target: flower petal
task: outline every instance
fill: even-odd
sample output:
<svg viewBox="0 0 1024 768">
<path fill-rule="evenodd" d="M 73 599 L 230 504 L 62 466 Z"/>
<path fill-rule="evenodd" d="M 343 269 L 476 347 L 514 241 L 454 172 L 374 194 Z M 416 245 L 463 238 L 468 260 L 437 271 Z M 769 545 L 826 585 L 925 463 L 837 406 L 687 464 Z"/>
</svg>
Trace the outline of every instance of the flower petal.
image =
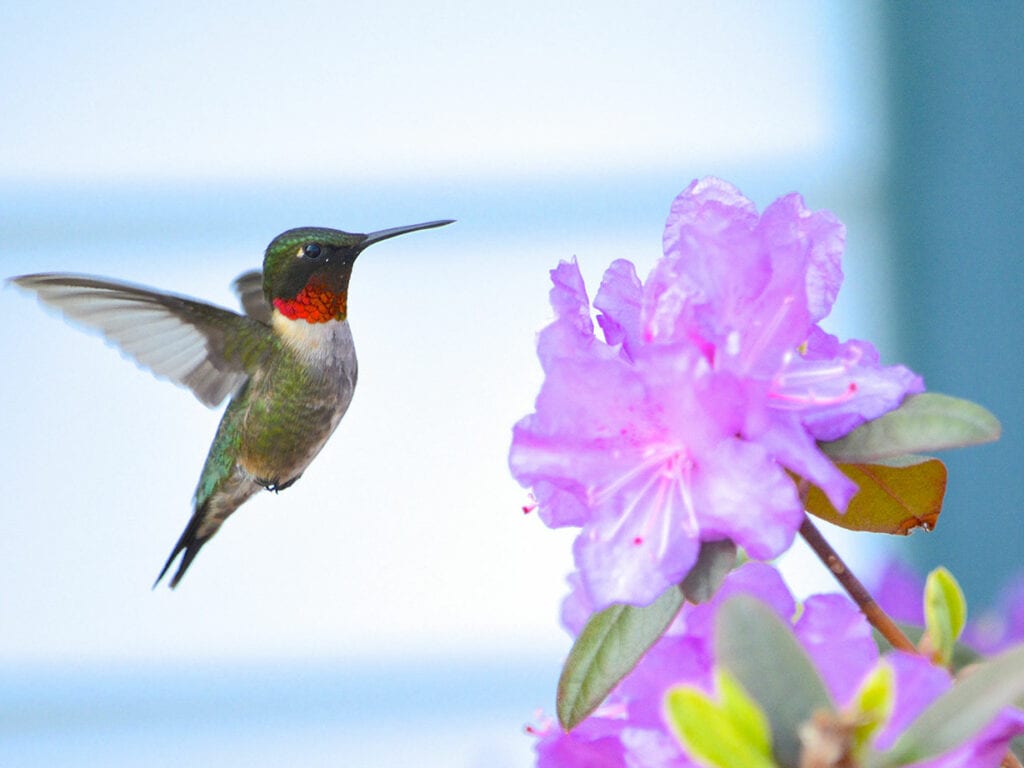
<svg viewBox="0 0 1024 768">
<path fill-rule="evenodd" d="M 709 342 L 726 337 L 736 321 L 746 316 L 746 307 L 760 294 L 770 277 L 770 258 L 760 247 L 755 232 L 758 220 L 756 207 L 733 186 L 721 180 L 709 177 L 692 183 L 673 202 L 663 234 L 664 257 L 653 270 L 645 286 L 644 303 L 645 333 L 647 338 L 660 340 L 703 339 Z"/>
<path fill-rule="evenodd" d="M 803 428 L 797 415 L 783 412 L 774 412 L 769 427 L 747 434 L 749 439 L 755 440 L 774 456 L 777 462 L 814 484 L 823 491 L 837 510 L 844 511 L 857 490 L 856 484 L 842 473 L 834 463 L 820 451 L 812 437 Z"/>
<path fill-rule="evenodd" d="M 604 333 L 606 342 L 611 346 L 622 345 L 630 356 L 642 342 L 641 335 L 641 307 L 643 296 L 642 285 L 631 262 L 619 259 L 613 262 L 605 273 L 601 286 L 594 300 L 594 307 L 600 311 L 597 320 Z"/>
<path fill-rule="evenodd" d="M 681 581 L 696 561 L 700 545 L 695 533 L 677 522 L 690 511 L 678 508 L 686 502 L 652 487 L 638 503 L 664 504 L 664 508 L 638 509 L 612 524 L 587 528 L 578 536 L 574 545 L 575 561 L 595 610 L 599 611 L 614 603 L 646 605 L 654 601 L 666 588 Z"/>
<path fill-rule="evenodd" d="M 808 340 L 807 353 L 801 357 L 795 357 L 778 378 L 775 394 L 777 403 L 800 404 L 801 421 L 815 439 L 825 441 L 838 439 L 866 421 L 877 417 L 897 407 L 908 394 L 923 392 L 925 388 L 922 378 L 903 366 L 880 366 L 877 350 L 869 342 L 853 340 L 840 344 L 835 337 L 816 329 Z"/>
<path fill-rule="evenodd" d="M 848 598 L 837 593 L 810 596 L 804 603 L 802 615 L 794 627 L 795 633 L 816 664 L 835 702 L 843 706 L 850 701 L 864 677 L 878 661 L 879 653 L 866 618 Z M 842 663 L 835 663 L 835 659 L 842 659 Z"/>
<path fill-rule="evenodd" d="M 702 459 L 699 472 L 695 474 L 694 497 L 703 540 L 730 538 L 756 559 L 768 559 L 779 555 L 789 547 L 803 517 L 803 510 L 793 482 L 772 459 L 763 446 L 736 439 L 721 441 L 712 452 Z"/>
</svg>

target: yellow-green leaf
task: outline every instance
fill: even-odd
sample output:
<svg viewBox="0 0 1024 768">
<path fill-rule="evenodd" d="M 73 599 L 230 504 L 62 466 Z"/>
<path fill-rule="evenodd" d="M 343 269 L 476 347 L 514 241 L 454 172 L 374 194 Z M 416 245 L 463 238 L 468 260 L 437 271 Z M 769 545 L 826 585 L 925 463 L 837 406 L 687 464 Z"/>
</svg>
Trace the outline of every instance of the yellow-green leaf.
<svg viewBox="0 0 1024 768">
<path fill-rule="evenodd" d="M 732 676 L 720 668 L 716 673 L 716 687 L 722 700 L 718 703 L 698 689 L 684 686 L 669 690 L 666 701 L 666 708 L 670 724 L 686 750 L 696 761 L 710 768 L 777 768 L 771 756 L 770 731 L 766 716 Z"/>
<path fill-rule="evenodd" d="M 853 705 L 859 716 L 853 733 L 854 753 L 859 754 L 868 748 L 872 738 L 888 720 L 892 712 L 895 695 L 895 675 L 891 666 L 883 660 L 872 671 L 862 683 L 855 696 Z"/>
<path fill-rule="evenodd" d="M 947 475 L 945 465 L 938 459 L 923 457 L 902 457 L 882 464 L 837 464 L 838 468 L 859 487 L 844 514 L 837 512 L 820 489 L 813 487 L 808 492 L 806 504 L 808 512 L 846 529 L 905 535 L 918 526 L 930 531 L 937 524 L 945 491 Z"/>
<path fill-rule="evenodd" d="M 958 583 L 947 569 L 940 567 L 932 571 L 927 578 L 925 589 L 925 614 L 927 650 L 934 660 L 943 665 L 948 667 L 952 661 L 954 649 L 966 622 L 966 600 Z"/>
<path fill-rule="evenodd" d="M 725 601 L 719 609 L 716 617 L 714 646 L 718 662 L 737 679 L 747 695 L 755 701 L 769 720 L 773 758 L 781 767 L 794 768 L 799 765 L 802 746 L 799 735 L 800 727 L 818 712 L 834 713 L 835 709 L 827 689 L 816 668 L 793 634 L 791 626 L 779 618 L 772 609 L 750 595 L 738 594 Z"/>
</svg>

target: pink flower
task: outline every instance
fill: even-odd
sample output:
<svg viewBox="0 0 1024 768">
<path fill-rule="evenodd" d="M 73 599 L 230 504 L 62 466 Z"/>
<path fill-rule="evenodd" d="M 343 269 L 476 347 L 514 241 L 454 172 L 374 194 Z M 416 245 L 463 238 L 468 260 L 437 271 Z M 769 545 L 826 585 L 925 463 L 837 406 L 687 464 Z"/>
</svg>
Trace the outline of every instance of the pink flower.
<svg viewBox="0 0 1024 768">
<path fill-rule="evenodd" d="M 748 563 L 729 575 L 711 602 L 697 606 L 686 604 L 668 633 L 652 647 L 635 668 L 615 689 L 598 709 L 570 733 L 563 732 L 555 721 L 545 720 L 530 730 L 538 739 L 536 746 L 538 768 L 573 768 L 585 766 L 664 768 L 696 768 L 700 765 L 685 753 L 664 719 L 663 703 L 669 689 L 680 684 L 691 684 L 708 691 L 712 689 L 714 619 L 718 608 L 724 601 L 738 592 L 753 594 L 770 605 L 782 616 L 789 617 L 794 613 L 795 602 L 776 570 L 760 563 Z M 593 608 L 585 593 L 578 589 L 574 578 L 570 578 L 573 589 L 563 605 L 563 619 L 574 636 L 580 631 L 575 617 L 592 614 Z"/>
<path fill-rule="evenodd" d="M 529 729 L 536 738 L 537 768 L 581 768 L 585 766 L 675 768 L 694 768 L 703 764 L 690 756 L 671 730 L 663 707 L 669 690 L 683 684 L 713 694 L 713 672 L 718 662 L 715 652 L 716 619 L 722 606 L 737 594 L 755 596 L 786 623 L 820 675 L 835 709 L 841 713 L 855 706 L 858 690 L 882 659 L 866 618 L 847 597 L 837 594 L 813 595 L 799 607 L 777 571 L 767 564 L 747 562 L 729 574 L 711 601 L 698 605 L 686 603 L 672 625 L 591 716 L 567 734 L 550 718 Z M 926 708 L 953 686 L 949 673 L 923 657 L 894 651 L 883 658 L 893 671 L 892 709 L 870 744 L 876 750 L 888 750 Z M 1005 708 L 973 737 L 940 756 L 914 765 L 923 768 L 997 768 L 1011 740 L 1024 732 L 1024 711 Z M 563 620 L 574 636 L 582 629 L 582 618 L 593 610 L 575 577 L 569 578 L 573 589 L 563 604 Z"/>
<path fill-rule="evenodd" d="M 724 181 L 708 179 L 692 183 L 674 202 L 664 233 L 665 255 L 642 284 L 629 261 L 616 261 L 608 269 L 594 302 L 603 338 L 596 336 L 587 293 L 576 263 L 562 263 L 551 273 L 556 320 L 539 334 L 538 351 L 546 376 L 533 413 L 516 424 L 509 461 L 514 476 L 534 493 L 542 520 L 550 526 L 580 526 L 574 552 L 583 585 L 597 610 L 617 602 L 645 604 L 688 574 L 702 541 L 731 538 L 757 560 L 775 557 L 789 547 L 804 512 L 788 469 L 819 485 L 838 508 L 844 509 L 856 488 L 817 447 L 816 440 L 833 439 L 897 406 L 906 394 L 923 389 L 920 379 L 902 367 L 881 367 L 875 349 L 865 342 L 840 342 L 817 327 L 838 294 L 844 229 L 828 212 L 808 212 L 797 194 L 779 199 L 759 217 L 752 203 Z"/>
</svg>

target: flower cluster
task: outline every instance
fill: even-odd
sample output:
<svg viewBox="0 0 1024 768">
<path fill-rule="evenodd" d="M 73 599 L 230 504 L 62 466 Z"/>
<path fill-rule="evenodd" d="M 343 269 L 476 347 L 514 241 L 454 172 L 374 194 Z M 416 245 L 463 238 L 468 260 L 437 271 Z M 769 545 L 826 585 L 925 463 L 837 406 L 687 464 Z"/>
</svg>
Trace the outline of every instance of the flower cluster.
<svg viewBox="0 0 1024 768">
<path fill-rule="evenodd" d="M 534 412 L 515 425 L 510 458 L 512 473 L 532 491 L 546 525 L 580 527 L 563 622 L 577 638 L 559 684 L 558 716 L 566 731 L 547 720 L 533 727 L 539 767 L 783 768 L 843 766 L 992 767 L 1017 760 L 1006 748 L 1024 729 L 1024 712 L 1011 706 L 1024 692 L 1024 645 L 1006 647 L 1024 635 L 1024 590 L 1005 597 L 1005 622 L 968 627 L 964 639 L 983 652 L 1006 649 L 981 662 L 957 644 L 966 623 L 966 602 L 951 573 L 936 568 L 922 591 L 920 582 L 891 568 L 878 589 L 878 603 L 925 629 L 915 647 L 840 566 L 853 601 L 838 595 L 817 595 L 798 605 L 775 569 L 762 561 L 735 566 L 735 544 L 755 561 L 773 558 L 789 547 L 798 525 L 829 568 L 842 564 L 804 516 L 804 507 L 821 514 L 816 486 L 840 513 L 862 489 L 846 520 L 857 530 L 898 530 L 915 508 L 905 489 L 928 486 L 927 514 L 945 487 L 945 472 L 933 474 L 935 461 L 907 461 L 919 452 L 974 444 L 998 438 L 999 422 L 979 405 L 931 393 L 902 402 L 924 388 L 920 378 L 902 366 L 882 366 L 874 347 L 863 341 L 841 342 L 820 327 L 839 293 L 844 229 L 830 213 L 808 211 L 797 194 L 778 199 L 761 214 L 735 188 L 715 178 L 693 182 L 674 202 L 664 231 L 664 254 L 644 283 L 626 260 L 611 264 L 593 301 L 597 327 L 578 265 L 564 262 L 551 272 L 554 321 L 539 334 L 538 353 L 546 376 Z M 897 408 L 895 413 L 836 444 L 822 446 Z M 875 642 L 866 615 L 896 652 Z M 849 478 L 828 455 L 850 463 Z"/>
<path fill-rule="evenodd" d="M 647 604 L 690 571 L 702 542 L 730 538 L 755 559 L 773 558 L 789 547 L 804 513 L 791 472 L 821 488 L 839 511 L 844 509 L 857 488 L 818 448 L 817 441 L 832 440 L 899 405 L 906 395 L 923 390 L 922 380 L 903 366 L 883 367 L 872 344 L 860 341 L 841 342 L 818 326 L 834 303 L 842 280 L 843 225 L 828 212 L 808 210 L 796 193 L 780 198 L 759 215 L 753 203 L 725 181 L 709 178 L 693 182 L 673 203 L 663 235 L 664 255 L 644 283 L 627 260 L 612 263 L 593 302 L 602 336 L 596 335 L 588 296 L 577 264 L 564 262 L 551 272 L 555 321 L 541 332 L 537 348 L 546 376 L 533 413 L 515 425 L 509 464 L 515 477 L 533 493 L 546 525 L 582 527 L 573 550 L 583 590 L 597 611 L 614 603 Z"/>
<path fill-rule="evenodd" d="M 891 671 L 891 703 L 873 734 L 872 747 L 879 750 L 890 748 L 911 722 L 952 685 L 949 673 L 920 656 L 897 652 L 881 657 L 867 621 L 850 600 L 838 594 L 814 595 L 798 605 L 774 567 L 749 562 L 730 573 L 712 600 L 703 605 L 686 605 L 667 632 L 592 715 L 568 734 L 548 719 L 529 730 L 536 736 L 537 768 L 631 767 L 690 768 L 706 765 L 689 754 L 673 732 L 664 705 L 668 693 L 679 686 L 693 687 L 714 695 L 713 671 L 716 667 L 713 633 L 718 612 L 729 599 L 740 594 L 756 597 L 792 627 L 793 634 L 818 671 L 836 708 L 857 715 L 855 700 L 865 681 L 883 665 Z M 1011 739 L 1024 732 L 1024 711 L 1007 709 L 972 738 L 938 758 L 919 764 L 931 768 L 997 766 Z M 563 605 L 563 620 L 573 633 L 581 629 L 580 616 L 589 615 L 590 607 L 582 590 L 574 589 Z"/>
</svg>

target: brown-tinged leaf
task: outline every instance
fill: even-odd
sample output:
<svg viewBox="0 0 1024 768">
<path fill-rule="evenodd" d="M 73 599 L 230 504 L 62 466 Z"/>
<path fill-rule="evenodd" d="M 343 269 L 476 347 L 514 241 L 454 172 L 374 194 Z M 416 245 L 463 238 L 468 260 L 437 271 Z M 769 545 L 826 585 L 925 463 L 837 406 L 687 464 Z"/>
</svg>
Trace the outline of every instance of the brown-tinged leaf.
<svg viewBox="0 0 1024 768">
<path fill-rule="evenodd" d="M 819 488 L 812 487 L 808 493 L 806 505 L 808 512 L 841 527 L 854 530 L 906 535 L 917 526 L 931 531 L 937 524 L 945 491 L 947 474 L 944 464 L 935 458 L 913 456 L 895 459 L 882 464 L 838 464 L 839 469 L 857 484 L 859 489 L 843 515 L 838 512 Z"/>
</svg>

